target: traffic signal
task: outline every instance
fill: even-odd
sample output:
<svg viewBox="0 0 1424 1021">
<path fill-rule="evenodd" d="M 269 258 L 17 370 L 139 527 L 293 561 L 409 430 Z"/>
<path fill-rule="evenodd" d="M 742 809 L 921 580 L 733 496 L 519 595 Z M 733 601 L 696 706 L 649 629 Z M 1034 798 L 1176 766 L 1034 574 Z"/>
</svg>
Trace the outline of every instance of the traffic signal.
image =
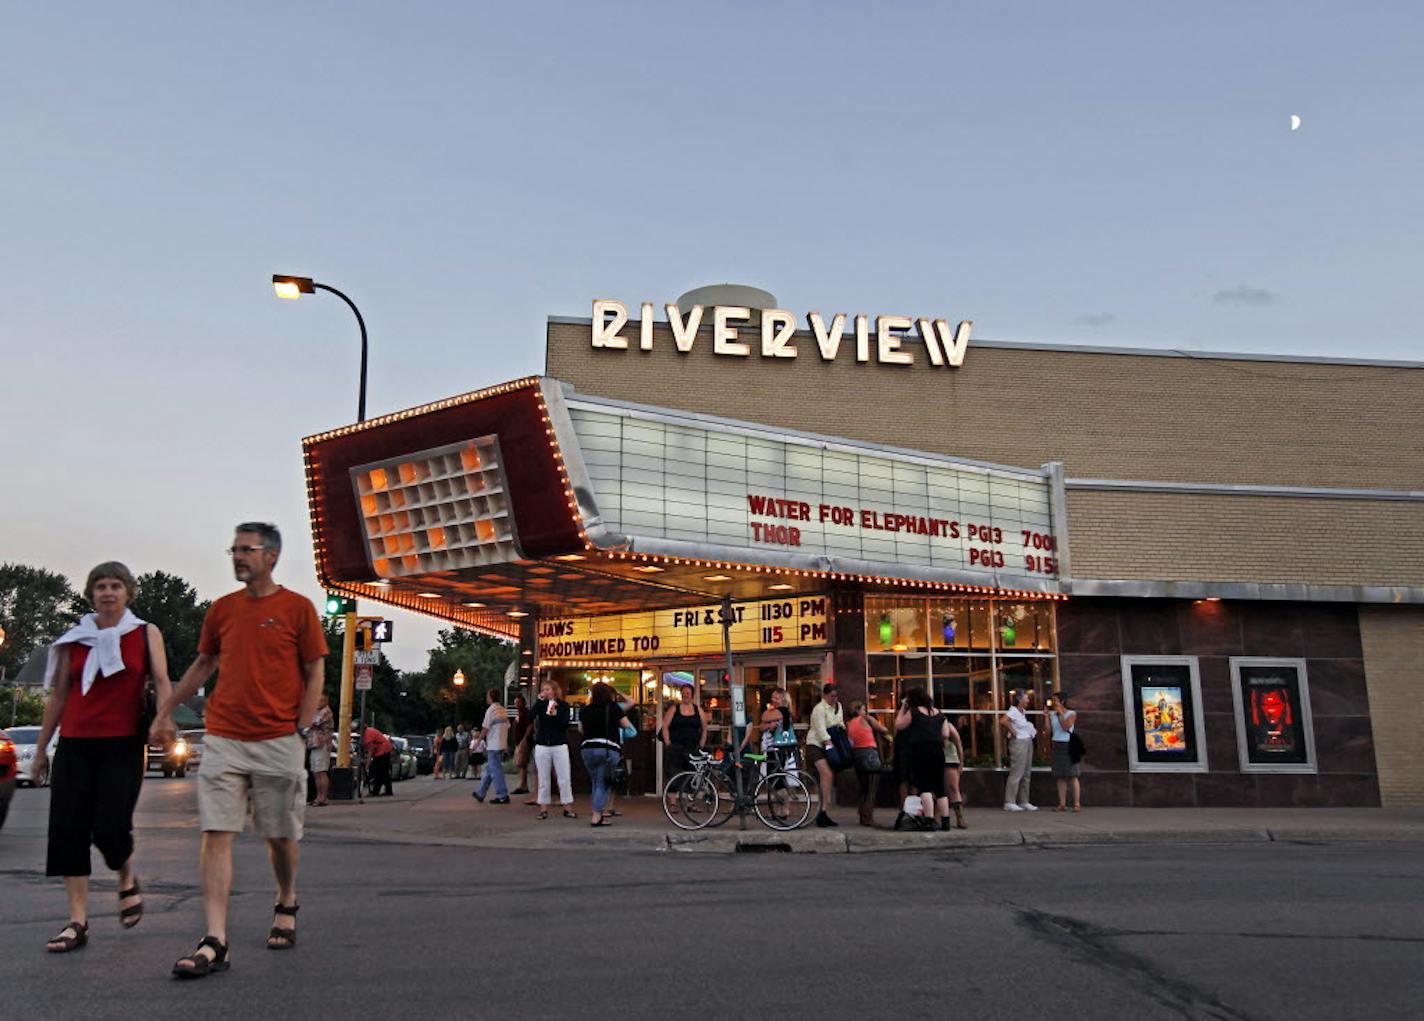
<svg viewBox="0 0 1424 1021">
<path fill-rule="evenodd" d="M 325 600 L 325 615 L 330 616 L 339 616 L 356 612 L 356 602 L 354 598 L 333 593 L 328 593 Z"/>
<path fill-rule="evenodd" d="M 375 646 L 372 639 L 372 633 L 369 627 L 363 625 L 358 626 L 355 635 L 355 650 L 362 652 L 371 651 Z"/>
</svg>

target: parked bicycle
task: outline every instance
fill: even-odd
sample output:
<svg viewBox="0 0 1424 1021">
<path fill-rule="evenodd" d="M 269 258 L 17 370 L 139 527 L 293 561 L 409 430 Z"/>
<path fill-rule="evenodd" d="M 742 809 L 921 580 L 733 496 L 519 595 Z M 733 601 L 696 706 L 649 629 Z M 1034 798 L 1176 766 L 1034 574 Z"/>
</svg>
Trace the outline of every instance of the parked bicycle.
<svg viewBox="0 0 1424 1021">
<path fill-rule="evenodd" d="M 691 769 L 676 774 L 665 783 L 662 798 L 664 812 L 670 822 L 681 829 L 696 830 L 723 824 L 734 815 L 754 814 L 762 824 L 774 830 L 787 831 L 804 826 L 820 803 L 819 783 L 810 773 L 774 761 L 768 764 L 765 754 L 744 754 L 740 766 L 725 755 L 700 752 L 689 757 Z"/>
</svg>

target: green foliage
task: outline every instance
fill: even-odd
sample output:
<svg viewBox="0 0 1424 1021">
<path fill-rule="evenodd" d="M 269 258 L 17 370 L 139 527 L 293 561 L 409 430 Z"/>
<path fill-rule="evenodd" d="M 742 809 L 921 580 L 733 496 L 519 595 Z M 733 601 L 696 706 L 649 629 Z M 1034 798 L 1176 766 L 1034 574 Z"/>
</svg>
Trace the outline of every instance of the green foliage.
<svg viewBox="0 0 1424 1021">
<path fill-rule="evenodd" d="M 9 676 L 16 674 L 34 651 L 53 641 L 72 625 L 83 610 L 83 603 L 64 576 L 44 569 L 18 564 L 0 563 L 0 626 L 5 632 L 5 642 L 0 648 L 0 665 Z"/>
<path fill-rule="evenodd" d="M 203 621 L 211 601 L 199 601 L 195 590 L 180 577 L 160 571 L 140 575 L 137 579 L 139 590 L 130 607 L 136 615 L 158 627 L 164 635 L 170 675 L 176 681 L 195 659 Z"/>
<path fill-rule="evenodd" d="M 16 687 L 0 687 L 0 727 L 31 725 L 39 725 L 42 721 L 46 697 L 45 691 Z"/>
</svg>

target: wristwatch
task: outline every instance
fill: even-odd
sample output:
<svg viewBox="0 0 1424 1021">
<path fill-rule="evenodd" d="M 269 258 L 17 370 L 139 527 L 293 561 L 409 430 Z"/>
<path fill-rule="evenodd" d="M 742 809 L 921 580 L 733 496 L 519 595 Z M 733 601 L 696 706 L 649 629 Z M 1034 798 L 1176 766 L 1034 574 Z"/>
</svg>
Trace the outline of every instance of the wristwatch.
<svg viewBox="0 0 1424 1021">
<path fill-rule="evenodd" d="M 299 727 L 297 730 L 297 734 L 304 739 L 308 737 L 311 731 L 311 727 Z"/>
</svg>

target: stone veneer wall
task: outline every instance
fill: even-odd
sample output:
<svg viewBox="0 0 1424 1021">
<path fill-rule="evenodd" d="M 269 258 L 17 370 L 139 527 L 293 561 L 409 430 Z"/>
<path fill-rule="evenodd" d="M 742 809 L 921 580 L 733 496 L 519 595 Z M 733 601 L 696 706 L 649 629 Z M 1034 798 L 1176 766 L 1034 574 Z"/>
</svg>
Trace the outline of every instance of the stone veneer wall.
<svg viewBox="0 0 1424 1021">
<path fill-rule="evenodd" d="M 1353 605 L 1242 601 L 1211 603 L 1166 600 L 1073 599 L 1058 608 L 1060 686 L 1076 698 L 1080 733 L 1088 750 L 1083 773 L 1084 801 L 1086 805 L 1217 807 L 1379 806 L 1380 789 L 1357 607 Z M 1201 773 L 1129 773 L 1120 655 L 1197 655 L 1199 663 L 1209 771 Z M 1318 774 L 1240 773 L 1229 660 L 1234 656 L 1305 658 L 1317 758 Z M 1034 783 L 1034 795 L 1048 802 L 1053 781 L 1046 776 Z"/>
</svg>

